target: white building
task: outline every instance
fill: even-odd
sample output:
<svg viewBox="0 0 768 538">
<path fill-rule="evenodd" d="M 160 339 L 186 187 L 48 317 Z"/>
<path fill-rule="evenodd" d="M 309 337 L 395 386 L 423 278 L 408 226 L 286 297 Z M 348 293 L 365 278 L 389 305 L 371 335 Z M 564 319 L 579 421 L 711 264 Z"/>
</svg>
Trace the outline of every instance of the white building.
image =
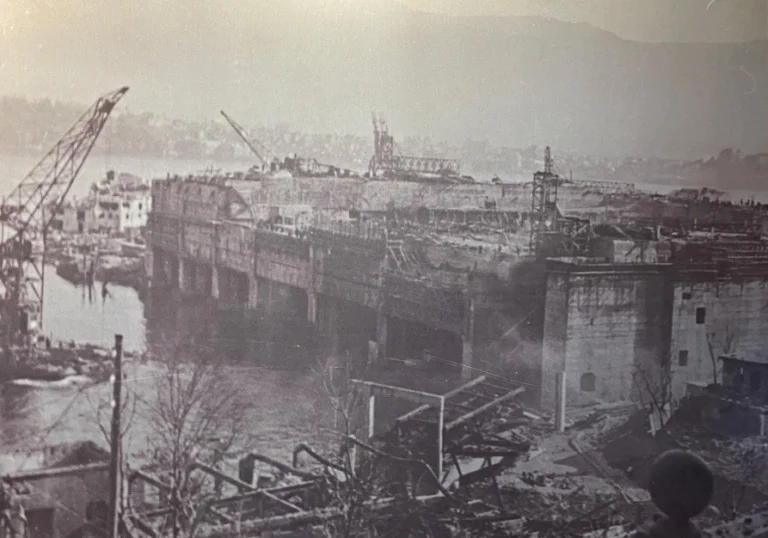
<svg viewBox="0 0 768 538">
<path fill-rule="evenodd" d="M 151 211 L 151 196 L 149 188 L 134 191 L 114 192 L 107 194 L 98 194 L 93 209 L 95 213 L 95 230 L 90 230 L 130 236 L 138 235 L 141 229 L 146 226 L 149 212 Z"/>
<path fill-rule="evenodd" d="M 136 191 L 124 194 L 122 199 L 117 228 L 120 233 L 131 234 L 140 230 L 147 225 L 148 215 L 151 210 L 152 197 L 149 188 L 141 191 Z"/>
<path fill-rule="evenodd" d="M 109 171 L 105 180 L 94 186 L 92 193 L 93 202 L 92 209 L 94 216 L 93 223 L 87 231 L 96 231 L 132 237 L 138 236 L 147 223 L 148 215 L 151 210 L 151 188 L 141 177 L 121 172 L 116 178 L 113 171 Z"/>
<path fill-rule="evenodd" d="M 52 228 L 68 234 L 81 233 L 91 231 L 95 229 L 95 220 L 94 201 L 90 199 L 77 201 L 76 199 L 72 201 L 65 201 L 63 205 L 57 209 L 54 217 L 52 221 Z"/>
</svg>

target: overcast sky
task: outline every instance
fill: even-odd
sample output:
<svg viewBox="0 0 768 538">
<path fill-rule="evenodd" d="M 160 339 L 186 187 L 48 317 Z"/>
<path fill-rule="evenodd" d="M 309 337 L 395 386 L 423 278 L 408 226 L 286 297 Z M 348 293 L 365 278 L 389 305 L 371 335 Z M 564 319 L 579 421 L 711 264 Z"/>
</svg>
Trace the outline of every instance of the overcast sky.
<svg viewBox="0 0 768 538">
<path fill-rule="evenodd" d="M 768 38 L 768 0 L 401 0 L 412 9 L 458 15 L 541 15 L 573 22 L 585 22 L 617 34 L 622 38 L 641 41 L 671 41 L 694 42 L 701 41 L 724 42 L 739 42 Z"/>
<path fill-rule="evenodd" d="M 541 15 L 573 22 L 585 22 L 615 33 L 625 39 L 644 41 L 682 41 L 737 42 L 768 38 L 768 0 L 278 0 L 253 0 L 246 2 L 235 0 L 91 0 L 80 2 L 65 0 L 0 0 L 0 32 L 8 34 L 16 26 L 34 25 L 41 32 L 53 27 L 50 23 L 52 18 L 67 20 L 81 20 L 91 12 L 96 4 L 110 4 L 116 14 L 136 12 L 160 3 L 177 6 L 180 14 L 194 4 L 211 6 L 211 13 L 221 12 L 222 16 L 242 18 L 267 10 L 275 20 L 289 20 L 291 16 L 303 10 L 345 4 L 354 4 L 376 10 L 399 3 L 417 10 L 461 16 L 486 15 Z M 206 21 L 200 20 L 200 27 L 203 32 Z M 31 46 L 31 43 L 19 43 L 18 46 Z"/>
<path fill-rule="evenodd" d="M 768 0 L 0 0 L 0 95 L 24 95 L 87 103 L 107 90 L 129 84 L 131 92 L 121 107 L 203 120 L 217 118 L 221 107 L 247 125 L 284 123 L 309 132 L 367 133 L 371 109 L 385 112 L 400 136 L 419 134 L 457 141 L 486 135 L 506 144 L 528 144 L 534 131 L 542 141 L 577 132 L 567 144 L 583 141 L 586 149 L 614 144 L 618 152 L 657 152 L 676 141 L 697 155 L 728 145 L 743 147 L 766 144 L 764 116 L 768 59 L 766 44 L 743 43 L 768 38 Z M 630 41 L 687 42 L 682 45 L 639 44 Z M 540 16 L 553 20 L 502 18 L 516 16 Z M 535 85 L 568 78 L 567 85 Z M 702 140 L 680 143 L 699 134 Z M 627 138 L 618 143 L 615 131 Z M 666 128 L 667 139 L 657 134 Z"/>
</svg>

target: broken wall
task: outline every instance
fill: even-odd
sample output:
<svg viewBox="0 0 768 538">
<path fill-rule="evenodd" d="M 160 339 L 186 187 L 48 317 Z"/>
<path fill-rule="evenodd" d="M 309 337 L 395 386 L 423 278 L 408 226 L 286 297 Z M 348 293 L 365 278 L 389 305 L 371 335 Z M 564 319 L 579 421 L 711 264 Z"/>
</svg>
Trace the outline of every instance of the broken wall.
<svg viewBox="0 0 768 538">
<path fill-rule="evenodd" d="M 657 241 L 638 240 L 628 239 L 615 239 L 607 237 L 599 237 L 594 240 L 592 246 L 593 255 L 598 258 L 604 258 L 609 261 L 616 263 L 659 263 L 659 250 Z"/>
<path fill-rule="evenodd" d="M 466 271 L 473 270 L 478 273 L 493 274 L 501 278 L 505 278 L 516 264 L 521 261 L 521 256 L 512 255 L 504 252 L 499 252 L 498 246 L 488 245 L 482 247 L 424 244 L 420 247 L 430 265 L 438 268 L 442 266 L 459 271 Z"/>
<path fill-rule="evenodd" d="M 109 498 L 109 472 L 106 464 L 97 468 L 88 467 L 75 473 L 41 478 L 34 478 L 22 481 L 29 485 L 30 493 L 21 497 L 21 503 L 31 520 L 35 511 L 53 510 L 53 537 L 68 537 L 82 527 L 88 514 L 88 508 L 94 503 L 100 502 L 105 506 Z"/>
<path fill-rule="evenodd" d="M 249 275 L 253 272 L 254 267 L 253 262 L 254 258 L 253 253 L 254 238 L 253 231 L 249 226 L 245 226 L 232 223 L 221 223 L 216 226 L 216 262 L 226 267 L 240 272 Z"/>
<path fill-rule="evenodd" d="M 568 405 L 584 405 L 599 401 L 611 402 L 638 399 L 635 376 L 641 371 L 654 376 L 665 367 L 669 342 L 668 333 L 669 328 L 668 277 L 663 272 L 643 270 L 635 271 L 612 271 L 609 265 L 600 270 L 592 266 L 579 271 L 578 267 L 550 273 L 548 278 L 545 319 L 544 348 L 542 360 L 542 406 L 546 409 L 554 409 L 557 372 L 562 371 L 566 373 L 566 393 Z"/>
<path fill-rule="evenodd" d="M 730 355 L 745 360 L 768 363 L 768 357 L 765 353 L 765 344 L 768 340 L 768 280 L 764 278 L 755 278 L 750 280 L 732 281 L 713 280 L 709 281 L 681 280 L 674 282 L 673 298 L 671 356 L 673 371 L 673 392 L 678 398 L 685 394 L 685 384 L 689 381 L 714 382 L 712 356 Z"/>
<path fill-rule="evenodd" d="M 160 213 L 174 215 L 183 215 L 188 218 L 203 220 L 214 220 L 226 216 L 231 196 L 229 187 L 225 186 L 194 181 L 187 181 L 178 179 L 170 180 L 159 179 L 152 182 L 152 213 Z"/>
<path fill-rule="evenodd" d="M 252 190 L 248 202 L 252 204 L 283 205 L 304 204 L 309 205 L 317 209 L 351 208 L 360 207 L 365 184 L 362 180 L 323 177 L 321 178 L 285 178 L 264 180 L 261 188 Z"/>
</svg>

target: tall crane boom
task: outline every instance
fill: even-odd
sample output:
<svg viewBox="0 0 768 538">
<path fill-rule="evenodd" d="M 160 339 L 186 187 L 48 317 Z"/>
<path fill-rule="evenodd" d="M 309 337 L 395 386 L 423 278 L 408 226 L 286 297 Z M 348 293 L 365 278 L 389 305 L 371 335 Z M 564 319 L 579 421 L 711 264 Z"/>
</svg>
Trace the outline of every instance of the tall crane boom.
<svg viewBox="0 0 768 538">
<path fill-rule="evenodd" d="M 127 91 L 127 86 L 99 98 L 80 118 L 15 188 L 6 198 L 0 216 L 5 225 L 28 236 L 33 232 L 39 233 L 47 227 L 54 215 L 54 211 L 42 212 L 44 203 L 50 209 L 55 210 L 60 206 L 84 163 L 113 108 Z"/>
<path fill-rule="evenodd" d="M 5 198 L 0 209 L 0 223 L 2 230 L 0 241 L 0 280 L 6 289 L 1 312 L 6 337 L 11 338 L 22 328 L 19 320 L 23 310 L 33 308 L 42 311 L 44 273 L 42 260 L 35 259 L 31 239 L 42 240 L 42 254 L 44 259 L 46 232 L 85 162 L 114 107 L 128 91 L 128 87 L 123 87 L 100 97 L 76 122 L 39 162 Z M 36 271 L 31 276 L 28 270 L 30 266 Z"/>
<path fill-rule="evenodd" d="M 249 137 L 242 126 L 239 125 L 236 121 L 231 118 L 222 110 L 221 114 L 235 131 L 241 139 L 256 156 L 261 162 L 262 166 L 267 167 L 269 164 L 256 148 L 253 141 Z"/>
</svg>

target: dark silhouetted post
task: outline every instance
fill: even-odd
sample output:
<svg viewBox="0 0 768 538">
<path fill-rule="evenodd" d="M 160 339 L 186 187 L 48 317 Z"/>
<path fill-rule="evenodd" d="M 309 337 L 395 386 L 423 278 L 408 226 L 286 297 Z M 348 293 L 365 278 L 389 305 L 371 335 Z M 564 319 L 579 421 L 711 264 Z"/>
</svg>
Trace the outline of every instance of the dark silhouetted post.
<svg viewBox="0 0 768 538">
<path fill-rule="evenodd" d="M 691 519 L 705 510 L 711 501 L 714 487 L 714 476 L 706 463 L 698 456 L 682 450 L 672 450 L 663 454 L 656 460 L 651 468 L 649 490 L 652 499 L 657 508 L 664 514 L 649 529 L 635 533 L 635 538 L 699 538 L 703 536 L 701 532 Z"/>
<path fill-rule="evenodd" d="M 110 538 L 117 538 L 118 534 L 119 510 L 118 506 L 121 490 L 119 461 L 120 463 L 120 440 L 122 372 L 122 349 L 123 335 L 115 334 L 115 355 L 112 408 L 111 437 L 110 480 L 109 531 Z"/>
</svg>

